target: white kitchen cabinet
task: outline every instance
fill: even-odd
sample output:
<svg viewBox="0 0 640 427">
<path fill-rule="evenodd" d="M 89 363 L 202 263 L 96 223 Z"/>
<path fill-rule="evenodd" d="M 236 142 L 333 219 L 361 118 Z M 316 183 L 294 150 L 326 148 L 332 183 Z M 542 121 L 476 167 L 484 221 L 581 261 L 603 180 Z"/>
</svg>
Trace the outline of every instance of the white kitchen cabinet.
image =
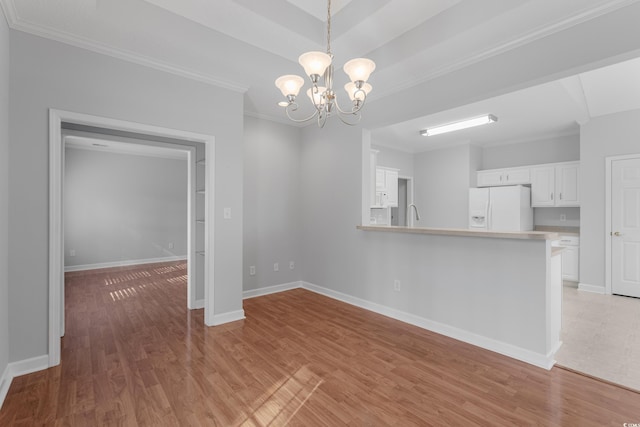
<svg viewBox="0 0 640 427">
<path fill-rule="evenodd" d="M 397 207 L 398 203 L 398 169 L 382 167 L 376 167 L 376 195 L 375 204 L 376 206 Z"/>
<path fill-rule="evenodd" d="M 562 279 L 565 280 L 577 282 L 579 281 L 579 243 L 580 239 L 579 236 L 573 235 L 561 235 L 559 240 L 554 241 L 551 245 L 565 249 L 561 252 L 562 270 Z"/>
<path fill-rule="evenodd" d="M 385 170 L 385 178 L 387 189 L 387 206 L 392 207 L 398 207 L 398 176 L 399 178 L 398 170 Z"/>
<path fill-rule="evenodd" d="M 530 172 L 529 168 L 511 168 L 509 169 L 502 169 L 478 171 L 477 174 L 477 186 L 481 187 L 530 184 Z"/>
<path fill-rule="evenodd" d="M 562 274 L 563 280 L 579 282 L 579 247 L 569 246 L 562 252 Z"/>
<path fill-rule="evenodd" d="M 549 166 L 544 167 L 535 167 L 531 169 L 531 181 L 532 207 L 551 207 L 555 206 L 555 167 Z"/>
<path fill-rule="evenodd" d="M 565 164 L 556 167 L 556 192 L 557 196 L 556 201 L 556 206 L 579 206 L 579 164 L 575 163 Z"/>
<path fill-rule="evenodd" d="M 567 163 L 543 165 L 532 167 L 531 171 L 532 207 L 552 207 L 556 206 L 573 207 L 579 207 L 579 162 L 567 162 Z"/>
<path fill-rule="evenodd" d="M 376 191 L 386 191 L 386 177 L 385 170 L 381 168 L 376 167 L 375 184 Z"/>
</svg>

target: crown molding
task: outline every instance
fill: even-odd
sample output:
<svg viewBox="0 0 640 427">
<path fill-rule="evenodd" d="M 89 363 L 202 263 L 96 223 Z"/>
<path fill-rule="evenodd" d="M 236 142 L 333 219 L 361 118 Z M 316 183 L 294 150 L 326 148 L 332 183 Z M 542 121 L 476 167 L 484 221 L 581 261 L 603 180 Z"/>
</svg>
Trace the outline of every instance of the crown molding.
<svg viewBox="0 0 640 427">
<path fill-rule="evenodd" d="M 520 36 L 481 51 L 475 54 L 463 59 L 438 68 L 431 72 L 418 78 L 406 81 L 402 83 L 391 86 L 387 86 L 385 89 L 377 91 L 376 98 L 382 98 L 411 88 L 442 76 L 459 70 L 493 57 L 517 48 L 580 24 L 612 12 L 619 9 L 636 3 L 640 0 L 612 0 L 604 4 L 585 10 L 561 20 L 553 24 L 539 27 Z"/>
<path fill-rule="evenodd" d="M 17 14 L 13 0 L 0 0 L 0 8 L 4 13 L 5 18 L 8 25 L 12 28 L 13 23 L 17 22 Z"/>
<path fill-rule="evenodd" d="M 52 28 L 33 24 L 24 20 L 19 17 L 13 0 L 0 0 L 0 4 L 5 13 L 9 27 L 14 30 L 20 31 L 80 48 L 161 71 L 229 90 L 240 93 L 244 93 L 249 89 L 248 85 L 219 78 L 215 76 L 181 67 L 173 64 L 148 57 L 120 48 L 115 48 L 96 41 Z"/>
</svg>

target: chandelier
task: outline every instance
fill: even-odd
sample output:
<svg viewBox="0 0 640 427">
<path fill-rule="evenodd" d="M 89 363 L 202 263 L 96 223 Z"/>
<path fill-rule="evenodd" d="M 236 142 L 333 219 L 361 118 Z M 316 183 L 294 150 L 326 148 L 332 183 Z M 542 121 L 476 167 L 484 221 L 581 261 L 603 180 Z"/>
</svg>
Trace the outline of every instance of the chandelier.
<svg viewBox="0 0 640 427">
<path fill-rule="evenodd" d="M 286 99 L 277 104 L 284 107 L 288 118 L 295 122 L 306 122 L 316 118 L 319 127 L 323 127 L 328 117 L 337 115 L 344 124 L 355 125 L 360 121 L 361 116 L 360 112 L 372 87 L 367 81 L 370 75 L 375 70 L 375 64 L 372 60 L 364 58 L 356 58 L 346 62 L 343 68 L 350 80 L 344 87 L 351 102 L 350 109 L 343 110 L 338 104 L 337 95 L 333 88 L 334 76 L 333 56 L 331 52 L 331 0 L 328 0 L 327 13 L 327 52 L 312 51 L 302 54 L 298 60 L 310 80 L 312 87 L 305 92 L 314 106 L 314 111 L 311 116 L 303 118 L 295 118 L 291 116 L 298 108 L 296 98 L 304 84 L 304 79 L 296 75 L 283 75 L 274 82 L 276 86 L 282 93 Z M 320 82 L 321 75 L 323 79 L 322 86 Z"/>
</svg>

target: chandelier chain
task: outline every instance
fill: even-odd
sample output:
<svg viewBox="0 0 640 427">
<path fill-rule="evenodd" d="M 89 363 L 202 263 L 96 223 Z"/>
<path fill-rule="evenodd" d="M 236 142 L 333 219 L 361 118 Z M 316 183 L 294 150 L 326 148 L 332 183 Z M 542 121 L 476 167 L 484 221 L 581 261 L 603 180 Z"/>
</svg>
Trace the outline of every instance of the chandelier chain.
<svg viewBox="0 0 640 427">
<path fill-rule="evenodd" d="M 328 0 L 327 17 L 327 52 L 330 56 L 331 54 L 331 0 Z"/>
</svg>

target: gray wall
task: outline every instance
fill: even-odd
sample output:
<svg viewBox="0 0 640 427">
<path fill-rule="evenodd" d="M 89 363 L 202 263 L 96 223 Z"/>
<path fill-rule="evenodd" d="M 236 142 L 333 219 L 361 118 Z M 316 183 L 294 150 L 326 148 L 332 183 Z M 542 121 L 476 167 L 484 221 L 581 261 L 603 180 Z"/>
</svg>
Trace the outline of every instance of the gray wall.
<svg viewBox="0 0 640 427">
<path fill-rule="evenodd" d="M 188 191 L 187 160 L 131 155 L 73 148 L 66 148 L 65 153 L 65 188 L 64 197 L 65 267 L 172 257 L 187 257 L 187 201 Z M 70 250 L 75 250 L 75 257 L 70 255 Z M 173 248 L 169 248 L 169 243 L 173 243 Z"/>
<path fill-rule="evenodd" d="M 377 146 L 372 143 L 372 149 L 378 150 L 379 152 L 377 156 L 377 165 L 386 167 L 399 169 L 399 175 L 402 177 L 414 177 L 414 154 L 392 149 L 384 146 Z"/>
<path fill-rule="evenodd" d="M 519 242 L 503 239 L 462 238 L 358 231 L 355 226 L 361 222 L 363 148 L 367 153 L 370 148 L 362 130 L 345 126 L 334 121 L 321 130 L 311 126 L 303 129 L 303 144 L 301 160 L 302 202 L 302 253 L 306 261 L 302 277 L 308 282 L 353 297 L 411 314 L 498 340 L 510 341 L 519 346 L 541 352 L 545 335 L 535 328 L 542 325 L 544 297 L 540 283 L 545 281 L 544 242 Z M 468 152 L 468 146 L 428 153 L 434 158 L 465 157 L 457 151 Z M 465 162 L 454 161 L 464 178 L 460 185 L 464 187 L 465 201 L 468 194 L 469 161 Z M 501 307 L 487 316 L 483 308 L 492 307 L 499 298 Z M 393 292 L 393 279 L 401 280 L 402 292 Z M 511 319 L 536 318 L 540 319 L 526 324 Z M 327 199 L 333 202 L 331 209 L 327 209 Z M 497 266 L 495 257 L 505 260 Z M 505 299 L 514 303 L 502 304 Z M 518 262 L 518 256 L 527 262 Z"/>
<path fill-rule="evenodd" d="M 243 163 L 242 158 L 243 98 L 241 94 L 19 32 L 12 30 L 10 50 L 10 153 L 12 166 L 9 172 L 9 243 L 11 250 L 9 257 L 9 314 L 10 362 L 47 354 L 48 324 L 48 108 L 54 108 L 206 134 L 215 135 L 215 189 L 216 211 L 214 251 L 215 266 L 214 279 L 215 292 L 214 311 L 217 315 L 242 309 L 242 197 Z M 232 220 L 223 219 L 223 207 L 232 208 Z"/>
<path fill-rule="evenodd" d="M 493 169 L 549 163 L 568 161 L 580 160 L 580 134 L 565 136 L 519 143 L 491 146 L 483 148 L 483 169 Z"/>
<path fill-rule="evenodd" d="M 414 159 L 414 173 L 415 179 L 414 200 L 422 219 L 414 225 L 425 227 L 448 228 L 468 228 L 468 205 L 469 189 L 471 178 L 471 148 L 468 144 L 454 147 L 415 154 Z"/>
<path fill-rule="evenodd" d="M 245 117 L 244 138 L 244 234 L 243 287 L 245 291 L 270 286 L 297 281 L 301 279 L 303 259 L 300 252 L 301 186 L 300 182 L 301 130 L 297 128 L 251 117 Z M 249 266 L 256 266 L 256 276 L 249 276 Z M 324 207 L 325 213 L 330 213 L 331 200 Z M 295 262 L 294 271 L 289 268 L 290 260 Z M 274 271 L 274 263 L 279 263 L 279 272 Z"/>
<path fill-rule="evenodd" d="M 608 115 L 593 119 L 581 128 L 581 142 L 580 146 L 581 164 L 581 185 L 584 190 L 581 194 L 580 276 L 581 283 L 596 286 L 605 286 L 605 248 L 606 240 L 605 208 L 606 204 L 605 195 L 605 157 L 640 153 L 640 109 L 626 112 Z"/>
<path fill-rule="evenodd" d="M 0 380 L 9 362 L 9 333 L 8 324 L 9 320 L 8 281 L 8 259 L 9 253 L 8 230 L 8 209 L 9 189 L 8 185 L 9 175 L 9 61 L 9 32 L 3 12 L 0 7 Z"/>
</svg>

